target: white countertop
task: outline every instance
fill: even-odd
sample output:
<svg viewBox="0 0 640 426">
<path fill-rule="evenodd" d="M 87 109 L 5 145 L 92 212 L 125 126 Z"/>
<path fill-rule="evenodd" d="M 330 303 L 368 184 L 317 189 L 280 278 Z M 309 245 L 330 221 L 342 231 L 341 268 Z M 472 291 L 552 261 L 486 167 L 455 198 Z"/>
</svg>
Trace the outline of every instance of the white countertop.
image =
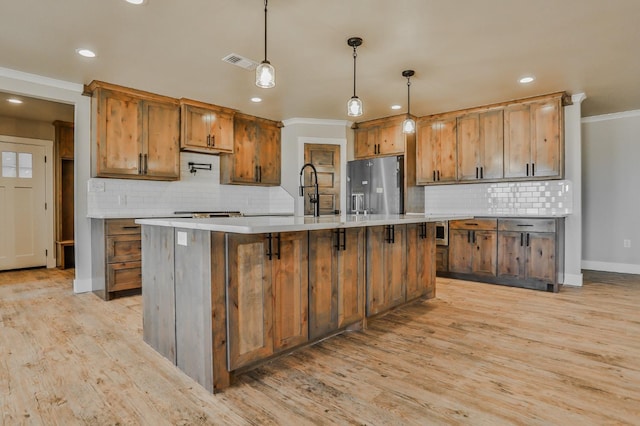
<svg viewBox="0 0 640 426">
<path fill-rule="evenodd" d="M 136 219 L 137 224 L 192 229 L 247 234 L 279 232 L 287 232 L 368 226 L 388 225 L 442 221 L 447 220 L 472 218 L 472 216 L 464 215 L 428 216 L 411 214 L 412 215 L 343 215 L 312 217 L 308 216 L 265 216 L 218 218 L 176 218 Z"/>
</svg>

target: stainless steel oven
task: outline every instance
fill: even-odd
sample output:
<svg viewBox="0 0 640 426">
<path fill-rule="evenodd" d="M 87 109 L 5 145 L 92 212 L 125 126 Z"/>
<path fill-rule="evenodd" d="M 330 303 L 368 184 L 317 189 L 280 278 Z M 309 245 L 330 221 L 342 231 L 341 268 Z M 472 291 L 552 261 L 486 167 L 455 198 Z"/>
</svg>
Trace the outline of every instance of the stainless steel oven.
<svg viewBox="0 0 640 426">
<path fill-rule="evenodd" d="M 436 233 L 436 244 L 443 246 L 448 246 L 448 235 L 449 237 L 448 228 L 448 221 L 439 221 L 435 223 Z"/>
</svg>

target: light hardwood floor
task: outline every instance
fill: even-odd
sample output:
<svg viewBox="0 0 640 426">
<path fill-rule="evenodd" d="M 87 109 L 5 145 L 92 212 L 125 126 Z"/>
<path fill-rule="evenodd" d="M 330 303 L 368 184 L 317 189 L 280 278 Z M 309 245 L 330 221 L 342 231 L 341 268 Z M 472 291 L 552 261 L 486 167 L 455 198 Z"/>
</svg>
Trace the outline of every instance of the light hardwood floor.
<svg viewBox="0 0 640 426">
<path fill-rule="evenodd" d="M 545 424 L 577 425 L 598 424 L 640 424 L 640 276 L 586 272 L 583 288 L 562 288 L 558 294 L 438 278 L 437 298 L 408 306 L 370 322 L 368 330 L 341 335 L 274 361 L 239 377 L 235 385 L 221 394 L 211 395 L 142 342 L 141 296 L 136 296 L 105 302 L 92 294 L 72 294 L 72 271 L 34 270 L 0 273 L 0 381 L 2 425 L 29 424 L 64 425 L 84 424 L 107 425 L 147 424 L 152 425 L 255 424 L 303 425 L 308 424 Z"/>
</svg>

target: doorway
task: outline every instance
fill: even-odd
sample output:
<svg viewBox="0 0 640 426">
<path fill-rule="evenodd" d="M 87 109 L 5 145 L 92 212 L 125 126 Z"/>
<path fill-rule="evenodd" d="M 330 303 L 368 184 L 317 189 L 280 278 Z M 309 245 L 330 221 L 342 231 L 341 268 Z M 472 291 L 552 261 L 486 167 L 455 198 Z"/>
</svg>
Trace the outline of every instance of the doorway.
<svg viewBox="0 0 640 426">
<path fill-rule="evenodd" d="M 53 257 L 51 248 L 52 238 L 51 166 L 46 163 L 52 152 L 52 142 L 40 140 L 0 136 L 0 270 L 4 270 L 44 266 L 48 266 L 49 256 Z"/>
<path fill-rule="evenodd" d="M 317 170 L 318 180 L 320 215 L 339 214 L 341 210 L 340 202 L 341 198 L 341 186 L 340 145 L 330 144 L 311 144 L 305 143 L 304 148 L 304 162 L 313 164 Z M 305 185 L 311 185 L 315 183 L 313 179 L 311 169 L 306 169 L 304 179 Z M 305 197 L 304 202 L 304 214 L 307 215 L 313 214 L 313 209 L 309 201 L 309 197 Z"/>
</svg>

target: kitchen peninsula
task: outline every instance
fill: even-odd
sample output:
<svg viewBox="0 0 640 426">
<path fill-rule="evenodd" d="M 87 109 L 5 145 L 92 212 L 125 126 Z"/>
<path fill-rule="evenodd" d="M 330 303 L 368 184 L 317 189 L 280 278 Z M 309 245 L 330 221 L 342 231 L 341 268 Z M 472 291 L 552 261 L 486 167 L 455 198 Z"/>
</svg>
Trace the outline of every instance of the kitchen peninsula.
<svg viewBox="0 0 640 426">
<path fill-rule="evenodd" d="M 143 340 L 212 393 L 230 386 L 233 375 L 243 372 L 260 362 L 346 330 L 356 330 L 366 326 L 366 319 L 418 298 L 433 298 L 435 294 L 435 222 L 452 217 L 426 217 L 422 215 L 344 215 L 319 217 L 277 216 L 193 219 L 173 218 L 136 220 L 142 227 Z"/>
</svg>

